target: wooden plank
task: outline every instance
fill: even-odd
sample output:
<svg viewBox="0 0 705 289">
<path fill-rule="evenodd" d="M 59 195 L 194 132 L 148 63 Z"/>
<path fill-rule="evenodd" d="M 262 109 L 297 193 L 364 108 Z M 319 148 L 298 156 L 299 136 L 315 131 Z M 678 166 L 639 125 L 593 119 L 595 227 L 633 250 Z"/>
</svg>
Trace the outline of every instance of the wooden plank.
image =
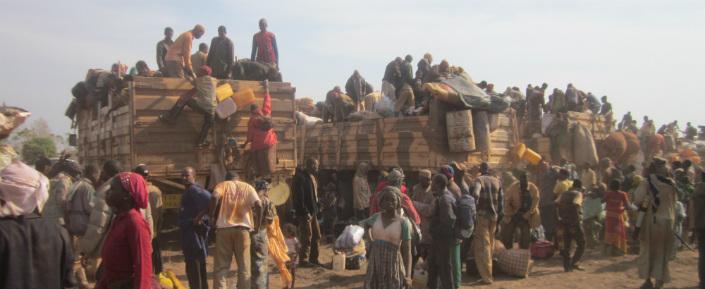
<svg viewBox="0 0 705 289">
<path fill-rule="evenodd" d="M 154 111 L 152 110 L 160 111 L 160 113 L 165 112 L 172 108 L 180 96 L 171 94 L 153 95 L 140 94 L 135 96 L 134 100 L 134 104 L 137 110 L 142 111 Z M 271 102 L 273 112 L 293 112 L 291 107 L 293 100 L 272 99 Z M 259 98 L 255 103 L 260 107 L 262 107 L 263 99 Z M 238 108 L 238 110 L 247 112 L 247 107 L 241 107 L 243 108 Z"/>
</svg>

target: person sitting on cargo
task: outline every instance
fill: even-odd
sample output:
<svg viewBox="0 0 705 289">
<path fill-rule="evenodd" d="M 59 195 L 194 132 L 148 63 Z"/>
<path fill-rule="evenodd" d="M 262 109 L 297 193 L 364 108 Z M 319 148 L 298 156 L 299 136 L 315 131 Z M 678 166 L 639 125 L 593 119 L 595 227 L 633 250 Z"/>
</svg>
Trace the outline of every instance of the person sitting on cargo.
<svg viewBox="0 0 705 289">
<path fill-rule="evenodd" d="M 492 83 L 488 83 L 486 88 L 485 91 L 488 95 L 495 95 L 496 93 L 494 89 L 494 84 Z"/>
<path fill-rule="evenodd" d="M 578 104 L 579 106 L 579 95 L 578 91 L 572 83 L 570 83 L 567 87 L 565 93 L 567 109 L 569 111 L 579 111 Z"/>
<path fill-rule="evenodd" d="M 567 103 L 565 94 L 561 90 L 556 88 L 553 92 L 549 97 L 548 107 L 550 112 L 554 114 L 561 113 L 563 113 L 567 111 Z"/>
<path fill-rule="evenodd" d="M 383 78 L 382 88 L 382 95 L 393 99 L 396 95 L 396 90 L 400 88 L 396 86 L 401 82 L 401 72 L 402 60 L 400 57 L 396 57 L 394 60 L 387 64 Z"/>
<path fill-rule="evenodd" d="M 186 93 L 179 98 L 176 103 L 168 113 L 159 116 L 159 119 L 168 123 L 174 123 L 186 105 L 204 116 L 204 122 L 198 137 L 197 146 L 201 147 L 208 146 L 207 137 L 214 120 L 214 114 L 216 103 L 216 99 L 215 92 L 217 83 L 216 79 L 210 76 L 213 71 L 206 65 L 202 65 L 199 70 L 198 77 L 194 82 L 194 89 Z"/>
<path fill-rule="evenodd" d="M 205 43 L 200 43 L 198 49 L 199 50 L 192 55 L 191 56 L 191 62 L 193 67 L 199 68 L 203 65 L 207 65 L 208 52 L 209 48 L 207 44 Z"/>
<path fill-rule="evenodd" d="M 192 29 L 181 34 L 168 49 L 165 58 L 166 71 L 165 76 L 179 78 L 184 78 L 186 74 L 194 78 L 195 76 L 191 60 L 192 41 L 195 39 L 199 39 L 205 32 L 205 27 L 199 24 Z"/>
<path fill-rule="evenodd" d="M 137 76 L 146 77 L 159 77 L 162 75 L 160 71 L 154 71 L 150 70 L 150 69 L 145 61 L 141 60 L 136 63 L 135 67 L 137 71 Z"/>
<path fill-rule="evenodd" d="M 165 57 L 167 53 L 168 49 L 174 42 L 172 39 L 173 35 L 173 29 L 170 27 L 166 27 L 164 30 L 164 39 L 157 43 L 156 54 L 157 65 L 159 70 L 162 74 L 166 74 L 166 70 Z"/>
<path fill-rule="evenodd" d="M 208 51 L 207 64 L 213 69 L 213 77 L 220 79 L 228 79 L 230 76 L 231 70 L 234 60 L 234 46 L 232 40 L 226 36 L 227 31 L 225 26 L 218 26 L 218 36 L 212 39 L 209 52 Z"/>
<path fill-rule="evenodd" d="M 618 129 L 622 130 L 623 129 L 624 129 L 631 123 L 633 119 L 630 111 L 629 111 L 624 115 L 623 116 L 621 121 L 618 125 Z"/>
<path fill-rule="evenodd" d="M 694 141 L 698 133 L 697 129 L 690 123 L 692 122 L 687 122 L 685 132 L 684 130 L 685 138 L 692 141 L 693 139 Z"/>
<path fill-rule="evenodd" d="M 260 31 L 253 36 L 253 40 L 251 56 L 251 60 L 268 64 L 279 70 L 279 56 L 276 39 L 275 35 L 271 32 L 267 31 L 268 24 L 266 19 L 263 18 L 259 20 L 259 25 Z"/>
<path fill-rule="evenodd" d="M 601 98 L 602 104 L 599 114 L 605 117 L 606 125 L 607 123 L 607 131 L 611 130 L 614 126 L 613 121 L 613 112 L 611 103 L 608 102 L 607 97 L 606 95 Z"/>
<path fill-rule="evenodd" d="M 273 125 L 271 117 L 272 112 L 271 101 L 271 96 L 269 92 L 269 88 L 268 81 L 265 81 L 264 87 L 265 91 L 262 109 L 260 109 L 254 104 L 250 106 L 250 115 L 248 123 L 247 140 L 243 145 L 243 149 L 247 144 L 251 144 L 250 148 L 251 154 L 254 165 L 256 176 L 269 179 L 276 168 L 276 151 L 277 137 L 276 133 L 273 129 Z"/>
<path fill-rule="evenodd" d="M 415 74 L 414 87 L 415 101 L 416 106 L 422 106 L 429 100 L 430 94 L 422 89 L 423 84 L 427 74 L 429 74 L 431 70 L 432 56 L 430 53 L 425 53 L 423 57 L 417 64 L 417 70 Z"/>
<path fill-rule="evenodd" d="M 330 120 L 337 122 L 344 121 L 347 116 L 353 111 L 355 106 L 350 96 L 343 94 L 341 89 L 339 86 L 335 86 L 333 89 L 326 94 L 326 99 L 325 104 L 326 110 L 323 118 L 324 122 L 328 122 Z"/>
<path fill-rule="evenodd" d="M 597 97 L 590 92 L 589 91 L 587 95 L 585 101 L 587 109 L 588 109 L 595 115 L 599 113 L 601 106 L 601 105 Z"/>
<path fill-rule="evenodd" d="M 357 111 L 363 111 L 364 107 L 362 103 L 364 97 L 369 94 L 373 92 L 373 88 L 371 84 L 364 79 L 356 69 L 347 81 L 345 86 L 346 94 L 351 97 L 355 105 Z"/>
</svg>

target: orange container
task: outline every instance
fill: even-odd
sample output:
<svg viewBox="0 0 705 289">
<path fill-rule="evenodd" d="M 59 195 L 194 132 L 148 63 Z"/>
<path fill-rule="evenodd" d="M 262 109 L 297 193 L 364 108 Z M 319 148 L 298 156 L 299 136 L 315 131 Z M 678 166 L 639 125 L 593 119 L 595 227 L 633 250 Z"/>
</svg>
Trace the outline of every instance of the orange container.
<svg viewBox="0 0 705 289">
<path fill-rule="evenodd" d="M 522 159 L 532 164 L 533 165 L 537 165 L 542 159 L 541 155 L 528 148 L 527 147 L 522 156 Z"/>
<path fill-rule="evenodd" d="M 518 159 L 522 159 L 522 158 L 524 154 L 527 149 L 526 145 L 524 143 L 520 143 L 514 147 L 511 152 L 512 152 L 512 154 L 513 158 Z"/>
<path fill-rule="evenodd" d="M 238 110 L 244 110 L 249 109 L 249 105 L 256 103 L 256 100 L 254 92 L 252 89 L 246 89 L 241 91 L 235 92 L 232 96 L 232 97 L 235 101 Z"/>
</svg>

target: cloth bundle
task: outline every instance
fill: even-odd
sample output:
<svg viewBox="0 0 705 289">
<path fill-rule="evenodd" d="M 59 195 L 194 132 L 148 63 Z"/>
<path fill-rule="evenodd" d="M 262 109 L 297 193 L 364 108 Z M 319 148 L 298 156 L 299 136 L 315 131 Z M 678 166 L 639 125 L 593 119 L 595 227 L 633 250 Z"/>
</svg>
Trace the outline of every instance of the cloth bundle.
<svg viewBox="0 0 705 289">
<path fill-rule="evenodd" d="M 362 227 L 355 225 L 348 225 L 337 239 L 335 245 L 335 249 L 342 249 L 353 248 L 357 246 L 361 241 L 365 231 Z"/>
</svg>

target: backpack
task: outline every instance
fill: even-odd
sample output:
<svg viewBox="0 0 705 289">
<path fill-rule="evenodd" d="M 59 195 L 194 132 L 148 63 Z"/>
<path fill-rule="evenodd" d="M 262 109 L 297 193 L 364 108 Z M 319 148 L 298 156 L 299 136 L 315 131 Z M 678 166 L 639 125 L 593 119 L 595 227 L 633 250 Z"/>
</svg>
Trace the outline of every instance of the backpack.
<svg viewBox="0 0 705 289">
<path fill-rule="evenodd" d="M 75 183 L 71 188 L 69 194 L 70 198 L 67 203 L 66 208 L 65 226 L 67 230 L 71 235 L 78 236 L 84 235 L 88 226 L 91 210 L 89 202 L 87 200 L 87 194 L 90 194 L 89 190 L 84 189 L 80 190 L 81 186 L 85 186 L 89 185 L 83 179 Z"/>
<path fill-rule="evenodd" d="M 467 239 L 471 237 L 474 230 L 476 210 L 476 206 L 474 198 L 468 194 L 463 194 L 456 202 L 455 210 L 456 218 L 456 232 L 459 239 Z"/>
</svg>

